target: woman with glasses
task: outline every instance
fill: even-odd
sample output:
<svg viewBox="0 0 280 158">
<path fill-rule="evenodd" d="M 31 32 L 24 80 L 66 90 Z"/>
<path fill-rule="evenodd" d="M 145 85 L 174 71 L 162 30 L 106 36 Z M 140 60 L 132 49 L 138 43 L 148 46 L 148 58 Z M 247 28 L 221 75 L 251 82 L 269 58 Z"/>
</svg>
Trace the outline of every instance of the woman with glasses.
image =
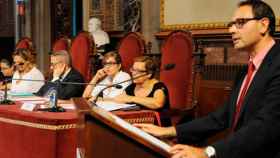
<svg viewBox="0 0 280 158">
<path fill-rule="evenodd" d="M 143 57 L 138 57 L 134 59 L 134 62 L 132 67 L 131 70 L 132 75 L 133 83 L 126 88 L 124 93 L 114 98 L 114 101 L 124 103 L 135 103 L 145 109 L 152 109 L 161 112 L 169 108 L 169 96 L 167 87 L 161 82 L 155 78 L 155 73 L 156 73 L 158 69 L 157 65 L 154 60 L 150 57 L 146 56 L 141 56 Z M 161 116 L 161 121 L 164 126 L 168 125 L 170 124 L 170 120 L 168 118 L 163 120 Z"/>
<path fill-rule="evenodd" d="M 38 91 L 42 86 L 44 83 L 44 77 L 42 73 L 36 68 L 35 64 L 35 60 L 34 56 L 30 50 L 22 48 L 15 50 L 13 54 L 13 59 L 14 63 L 15 71 L 12 78 L 11 91 L 15 93 L 34 93 Z M 31 81 L 33 80 L 41 80 L 39 81 Z"/>
<path fill-rule="evenodd" d="M 106 99 L 112 98 L 121 94 L 126 87 L 131 84 L 130 80 L 129 82 L 130 76 L 128 73 L 121 71 L 121 59 L 120 55 L 116 52 L 109 52 L 104 55 L 103 61 L 102 59 L 103 68 L 97 71 L 97 72 L 90 82 L 90 83 L 86 88 L 83 94 L 83 97 L 88 99 L 91 101 L 95 100 L 95 99 L 101 90 L 106 87 L 110 85 L 124 81 L 129 81 L 123 83 L 118 86 L 120 87 L 112 87 L 105 90 L 99 96 L 104 98 L 104 99 L 108 98 Z"/>
</svg>

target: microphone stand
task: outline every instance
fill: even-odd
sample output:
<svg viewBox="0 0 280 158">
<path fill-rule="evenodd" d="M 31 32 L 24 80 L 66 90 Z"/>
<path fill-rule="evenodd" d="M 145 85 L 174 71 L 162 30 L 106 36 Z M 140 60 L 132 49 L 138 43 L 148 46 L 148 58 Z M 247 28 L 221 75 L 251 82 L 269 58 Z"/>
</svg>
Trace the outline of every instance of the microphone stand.
<svg viewBox="0 0 280 158">
<path fill-rule="evenodd" d="M 0 105 L 10 105 L 15 104 L 15 102 L 11 100 L 8 99 L 7 89 L 8 91 L 7 86 L 7 80 L 5 80 L 3 81 L 5 86 L 4 93 L 4 98 L 0 103 Z"/>
</svg>

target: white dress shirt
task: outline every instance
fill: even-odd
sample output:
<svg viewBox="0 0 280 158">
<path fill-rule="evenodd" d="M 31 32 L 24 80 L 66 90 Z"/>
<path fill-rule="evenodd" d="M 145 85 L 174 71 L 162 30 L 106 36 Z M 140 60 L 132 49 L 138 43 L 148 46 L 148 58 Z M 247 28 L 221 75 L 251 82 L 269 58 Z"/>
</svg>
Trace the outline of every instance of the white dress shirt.
<svg viewBox="0 0 280 158">
<path fill-rule="evenodd" d="M 91 94 L 92 96 L 96 96 L 102 89 L 106 87 L 105 85 L 109 85 L 114 84 L 127 80 L 131 79 L 130 75 L 128 73 L 121 71 L 117 73 L 113 79 L 113 81 L 111 82 L 109 77 L 108 76 L 98 83 L 94 88 Z M 112 87 L 103 91 L 103 97 L 106 98 L 112 98 L 121 94 L 127 86 L 131 84 L 131 81 L 126 82 L 121 84 L 119 84 L 123 87 L 119 89 Z"/>
<path fill-rule="evenodd" d="M 34 93 L 38 91 L 44 84 L 44 77 L 42 73 L 35 67 L 33 67 L 29 72 L 25 74 L 20 77 L 19 72 L 17 71 L 15 71 L 14 75 L 13 75 L 11 87 L 11 92 L 20 93 Z M 42 80 L 40 81 L 27 81 L 21 80 L 19 79 L 32 80 Z"/>
</svg>

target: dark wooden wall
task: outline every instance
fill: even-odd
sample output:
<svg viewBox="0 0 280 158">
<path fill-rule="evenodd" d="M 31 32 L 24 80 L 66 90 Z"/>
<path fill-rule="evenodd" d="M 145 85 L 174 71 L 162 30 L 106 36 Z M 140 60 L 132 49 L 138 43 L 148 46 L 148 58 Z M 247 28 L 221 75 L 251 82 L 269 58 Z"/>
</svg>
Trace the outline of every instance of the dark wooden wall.
<svg viewBox="0 0 280 158">
<path fill-rule="evenodd" d="M 14 48 L 14 42 L 15 26 L 14 4 L 14 0 L 0 0 L 0 16 L 1 14 L 0 21 L 0 59 L 5 58 L 7 58 L 11 60 L 10 57 L 10 55 Z"/>
</svg>

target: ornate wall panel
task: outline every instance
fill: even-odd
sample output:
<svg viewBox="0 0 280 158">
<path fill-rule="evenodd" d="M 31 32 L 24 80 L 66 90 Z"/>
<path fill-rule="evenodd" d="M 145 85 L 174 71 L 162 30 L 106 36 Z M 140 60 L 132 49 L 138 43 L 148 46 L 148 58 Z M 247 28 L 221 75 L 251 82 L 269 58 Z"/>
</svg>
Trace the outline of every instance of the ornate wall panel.
<svg viewBox="0 0 280 158">
<path fill-rule="evenodd" d="M 227 24 L 230 20 L 235 8 L 237 7 L 238 1 L 230 0 L 229 1 L 213 0 L 208 1 L 202 0 L 161 0 L 161 14 L 160 18 L 161 28 L 163 30 L 190 29 L 188 30 L 203 29 L 223 29 L 227 27 Z M 280 27 L 280 10 L 279 12 L 280 1 L 276 0 L 263 0 L 271 5 L 277 17 L 277 26 Z"/>
<path fill-rule="evenodd" d="M 67 35 L 65 36 L 71 37 L 72 29 L 72 0 L 52 0 L 51 3 L 52 9 L 51 14 L 52 12 L 52 38 L 53 40 L 56 39 L 62 35 Z"/>
<path fill-rule="evenodd" d="M 89 15 L 87 16 L 86 14 L 84 21 L 85 19 L 84 25 L 84 29 L 87 30 L 87 22 L 90 17 L 96 17 L 102 20 L 102 26 L 105 31 L 122 31 L 126 32 L 133 31 L 138 31 L 140 30 L 141 12 L 141 0 L 90 0 L 89 2 L 89 6 L 88 11 L 83 12 Z"/>
<path fill-rule="evenodd" d="M 0 16 L 1 14 L 0 21 L 0 37 L 13 37 L 14 35 L 15 20 L 14 9 L 14 0 L 0 0 Z"/>
</svg>

